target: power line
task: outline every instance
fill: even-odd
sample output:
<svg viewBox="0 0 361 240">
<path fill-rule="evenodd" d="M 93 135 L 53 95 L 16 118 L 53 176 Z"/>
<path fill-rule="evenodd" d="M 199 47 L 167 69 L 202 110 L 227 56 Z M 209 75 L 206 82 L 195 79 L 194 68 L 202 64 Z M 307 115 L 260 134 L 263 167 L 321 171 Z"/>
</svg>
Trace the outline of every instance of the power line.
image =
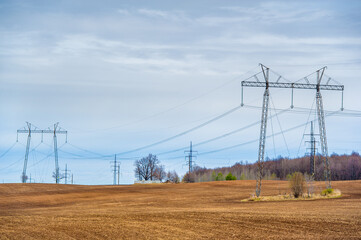
<svg viewBox="0 0 361 240">
<path fill-rule="evenodd" d="M 0 154 L 0 158 L 4 157 L 7 153 L 13 149 L 18 142 L 17 141 L 9 148 L 1 155 Z"/>
<path fill-rule="evenodd" d="M 299 150 L 300 152 L 301 145 L 303 141 L 307 127 L 307 124 L 304 129 L 304 130 L 300 144 L 297 152 L 297 157 L 299 154 Z M 314 98 L 309 114 L 307 119 L 307 123 L 309 121 L 313 108 L 316 98 Z"/>
<path fill-rule="evenodd" d="M 68 143 L 69 145 L 79 150 L 90 153 L 95 155 L 104 156 L 104 154 L 101 154 L 96 152 L 90 151 L 86 149 L 73 145 L 75 144 Z"/>
<path fill-rule="evenodd" d="M 282 133 L 283 138 L 288 154 L 289 156 L 290 154 L 289 149 L 287 143 L 287 142 L 284 135 L 280 121 L 279 120 L 277 112 L 275 115 L 276 115 L 276 118 L 278 122 L 280 129 Z M 272 105 L 275 107 L 273 101 L 271 97 L 270 97 Z M 293 107 L 294 106 L 290 107 L 293 108 Z"/>
<path fill-rule="evenodd" d="M 173 136 L 154 143 L 141 147 L 129 151 L 118 153 L 116 154 L 122 155 L 130 153 L 135 152 L 142 150 L 161 144 L 169 141 L 179 137 L 187 134 L 198 129 L 207 125 L 228 115 L 232 113 L 241 108 L 240 104 L 239 106 L 236 107 L 231 109 L 224 113 L 201 124 L 197 125 L 197 126 L 180 133 Z"/>
<path fill-rule="evenodd" d="M 259 139 L 256 139 L 242 143 L 230 146 L 218 149 L 206 152 L 201 152 L 197 155 L 205 155 L 213 153 L 215 153 L 223 151 L 228 150 L 246 145 L 259 141 Z M 306 123 L 301 124 L 287 129 L 283 131 L 283 133 L 285 133 L 296 129 L 304 126 L 308 124 L 310 122 L 306 122 Z M 281 130 L 280 132 L 275 133 L 274 136 L 278 136 L 278 135 L 282 134 Z M 325 118 L 333 115 L 331 114 L 327 115 L 326 114 Z M 268 135 L 266 138 L 272 137 L 272 135 Z M 335 112 L 335 113 L 339 111 L 340 110 L 336 111 Z"/>
<path fill-rule="evenodd" d="M 259 124 L 260 122 L 259 120 L 248 125 L 237 129 L 224 134 L 207 140 L 200 142 L 194 145 L 195 147 L 203 145 L 223 138 L 234 134 L 250 128 Z M 159 155 L 163 155 L 180 151 L 187 149 L 187 147 L 182 147 L 184 148 L 181 148 L 173 150 L 160 153 L 156 154 Z M 280 115 L 290 110 L 291 109 L 287 108 L 280 111 L 281 112 L 277 114 Z M 276 115 L 273 115 L 269 117 L 272 118 Z"/>
<path fill-rule="evenodd" d="M 121 125 L 119 125 L 107 128 L 100 129 L 96 129 L 88 131 L 86 132 L 90 132 L 103 131 L 110 130 L 118 128 L 120 128 L 132 125 L 142 122 L 146 121 L 146 120 L 154 118 L 163 114 L 174 110 L 185 105 L 205 96 L 209 95 L 209 94 L 218 90 L 237 80 L 238 80 L 242 77 L 254 71 L 257 67 L 256 67 L 252 69 L 236 77 L 235 77 L 228 81 L 204 93 L 190 99 L 182 103 L 172 107 L 168 109 L 154 114 L 147 117 L 144 117 L 138 120 L 134 121 Z"/>
<path fill-rule="evenodd" d="M 5 167 L 0 169 L 0 170 L 4 170 L 14 165 L 19 162 L 24 158 L 22 157 L 20 158 L 14 162 Z M 33 148 L 31 149 L 29 153 L 32 153 L 33 151 L 37 151 L 36 150 L 41 144 L 41 143 L 39 144 Z"/>
</svg>

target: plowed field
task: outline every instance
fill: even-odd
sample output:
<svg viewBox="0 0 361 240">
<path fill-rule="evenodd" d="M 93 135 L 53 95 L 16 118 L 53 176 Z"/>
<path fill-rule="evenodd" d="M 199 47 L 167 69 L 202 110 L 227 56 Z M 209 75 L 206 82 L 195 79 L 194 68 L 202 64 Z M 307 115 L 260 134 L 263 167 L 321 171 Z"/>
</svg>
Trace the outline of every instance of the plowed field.
<svg viewBox="0 0 361 240">
<path fill-rule="evenodd" d="M 241 200 L 249 197 L 254 191 L 255 181 L 225 181 L 219 182 L 184 184 L 164 184 L 121 186 L 94 186 L 39 184 L 0 184 L 0 239 L 296 239 L 361 239 L 361 181 L 353 181 L 333 182 L 333 187 L 342 190 L 342 198 L 305 201 L 253 202 L 241 202 Z M 263 181 L 262 195 L 275 195 L 288 191 L 287 182 L 279 181 Z M 316 183 L 315 191 L 320 191 L 325 182 Z"/>
</svg>

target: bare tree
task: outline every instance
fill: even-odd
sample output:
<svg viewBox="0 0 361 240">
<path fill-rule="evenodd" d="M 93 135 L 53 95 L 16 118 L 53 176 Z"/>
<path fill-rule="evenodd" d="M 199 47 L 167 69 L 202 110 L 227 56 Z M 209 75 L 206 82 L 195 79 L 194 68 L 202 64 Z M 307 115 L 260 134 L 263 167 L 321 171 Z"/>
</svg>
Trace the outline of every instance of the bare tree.
<svg viewBox="0 0 361 240">
<path fill-rule="evenodd" d="M 180 181 L 178 174 L 177 175 L 176 171 L 168 171 L 167 174 L 166 179 L 167 179 L 166 181 L 168 182 L 179 183 Z"/>
<path fill-rule="evenodd" d="M 135 161 L 134 165 L 135 167 L 135 176 L 140 180 L 146 180 L 144 181 L 158 179 L 156 173 L 157 175 L 157 170 L 160 166 L 159 165 L 160 163 L 156 155 L 149 154 L 148 156 Z M 158 177 L 162 177 L 162 180 L 165 176 L 165 172 L 162 176 L 158 176 Z M 162 170 L 164 173 L 164 166 L 162 166 Z"/>
<path fill-rule="evenodd" d="M 305 186 L 305 181 L 304 176 L 303 174 L 299 172 L 296 172 L 292 174 L 290 179 L 289 182 L 290 188 L 295 198 L 302 197 L 303 192 L 304 194 Z"/>
<path fill-rule="evenodd" d="M 58 179 L 60 183 L 60 180 L 66 177 L 65 176 L 64 174 L 59 174 Z M 52 176 L 53 177 L 56 182 L 57 175 L 56 177 L 56 173 L 54 170 Z"/>
<path fill-rule="evenodd" d="M 166 174 L 164 165 L 158 165 L 160 166 L 156 167 L 154 174 L 154 178 L 161 181 L 161 182 L 166 178 Z"/>
</svg>

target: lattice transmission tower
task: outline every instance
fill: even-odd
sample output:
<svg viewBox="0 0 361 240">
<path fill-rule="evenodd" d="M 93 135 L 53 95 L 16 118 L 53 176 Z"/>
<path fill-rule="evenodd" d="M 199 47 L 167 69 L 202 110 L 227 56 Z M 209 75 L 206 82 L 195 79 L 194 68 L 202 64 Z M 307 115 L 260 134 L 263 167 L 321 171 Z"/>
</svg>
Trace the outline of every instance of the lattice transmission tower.
<svg viewBox="0 0 361 240">
<path fill-rule="evenodd" d="M 121 165 L 120 161 L 117 161 L 117 156 L 115 153 L 114 157 L 114 161 L 110 162 L 112 163 L 111 168 L 112 166 L 113 178 L 113 185 L 117 185 L 118 184 L 119 186 L 120 178 L 120 163 Z"/>
<path fill-rule="evenodd" d="M 310 133 L 308 134 L 303 134 L 310 136 L 310 140 L 305 142 L 310 144 L 310 147 L 306 149 L 310 150 L 310 167 L 309 172 L 311 176 L 315 176 L 314 175 L 316 171 L 316 167 L 315 160 L 317 150 L 316 145 L 317 142 L 315 136 L 320 134 L 315 134 L 314 132 L 314 128 L 313 121 L 311 121 Z"/>
<path fill-rule="evenodd" d="M 265 149 L 267 122 L 269 103 L 269 88 L 288 88 L 292 89 L 291 109 L 293 106 L 293 89 L 316 89 L 316 95 L 317 113 L 319 125 L 321 147 L 324 158 L 324 172 L 326 184 L 329 189 L 331 186 L 331 173 L 329 164 L 327 143 L 325 121 L 322 97 L 320 90 L 333 90 L 342 91 L 342 97 L 341 110 L 343 110 L 343 95 L 344 85 L 336 84 L 332 85 L 328 83 L 333 79 L 329 78 L 325 85 L 321 83 L 326 67 L 324 67 L 316 71 L 317 77 L 317 84 L 310 83 L 307 77 L 304 77 L 305 83 L 293 82 L 283 82 L 279 80 L 285 80 L 282 76 L 272 72 L 277 76 L 277 80 L 274 82 L 269 81 L 269 75 L 270 69 L 262 64 L 260 64 L 262 71 L 252 76 L 256 81 L 250 81 L 246 80 L 241 82 L 241 106 L 243 106 L 243 87 L 260 87 L 265 88 L 263 96 L 263 102 L 261 120 L 258 159 L 257 163 L 258 169 L 256 179 L 256 196 L 259 197 L 261 192 L 263 173 L 263 168 Z M 258 77 L 261 73 L 265 81 L 260 81 Z"/>
<path fill-rule="evenodd" d="M 188 151 L 184 151 L 184 153 L 188 154 L 184 157 L 186 158 L 189 169 L 189 175 L 192 171 L 193 172 L 194 157 L 195 158 L 197 157 L 193 154 L 197 154 L 198 152 L 193 150 L 192 144 L 192 140 L 190 143 L 190 147 Z"/>
<path fill-rule="evenodd" d="M 66 136 L 66 143 L 67 141 L 67 131 L 63 130 L 59 127 L 59 123 L 55 123 L 53 129 L 47 128 L 49 129 L 42 130 L 34 126 L 30 123 L 26 121 L 27 127 L 28 128 L 25 128 L 17 130 L 17 134 L 22 133 L 28 133 L 27 142 L 25 155 L 24 162 L 23 171 L 21 177 L 22 183 L 26 183 L 28 177 L 26 176 L 27 167 L 31 138 L 32 134 L 41 134 L 41 142 L 43 142 L 43 134 L 53 134 L 54 149 L 55 167 L 55 178 L 57 185 L 60 181 L 60 174 L 58 160 L 58 155 L 57 138 L 57 134 L 65 134 Z"/>
</svg>

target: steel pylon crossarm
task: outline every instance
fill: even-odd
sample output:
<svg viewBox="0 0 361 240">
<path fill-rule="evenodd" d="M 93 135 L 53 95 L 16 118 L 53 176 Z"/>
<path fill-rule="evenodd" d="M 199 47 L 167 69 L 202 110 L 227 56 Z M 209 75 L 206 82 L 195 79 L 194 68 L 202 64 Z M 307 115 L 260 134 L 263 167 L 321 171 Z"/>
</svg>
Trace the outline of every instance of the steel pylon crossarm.
<svg viewBox="0 0 361 240">
<path fill-rule="evenodd" d="M 303 89 L 317 89 L 318 85 L 318 84 L 295 83 L 285 83 L 273 82 L 269 82 L 268 85 L 269 88 L 284 88 Z M 264 82 L 247 81 L 243 81 L 242 80 L 241 85 L 245 87 L 266 87 L 266 83 Z M 320 90 L 336 90 L 340 91 L 344 90 L 344 86 L 342 85 L 330 85 L 320 84 L 319 87 Z"/>
</svg>

